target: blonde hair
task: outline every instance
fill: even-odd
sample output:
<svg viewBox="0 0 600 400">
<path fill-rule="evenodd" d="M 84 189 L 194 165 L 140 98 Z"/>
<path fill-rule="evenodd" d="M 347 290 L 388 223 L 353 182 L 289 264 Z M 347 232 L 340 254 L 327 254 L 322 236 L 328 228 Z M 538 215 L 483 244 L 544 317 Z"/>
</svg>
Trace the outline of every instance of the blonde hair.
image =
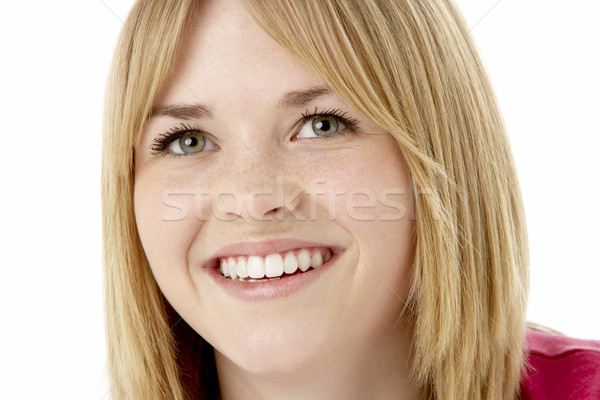
<svg viewBox="0 0 600 400">
<path fill-rule="evenodd" d="M 394 136 L 402 149 L 411 174 L 416 206 L 416 240 L 411 286 L 403 316 L 409 321 L 414 331 L 412 377 L 426 399 L 488 399 L 513 398 L 518 389 L 523 357 L 524 318 L 528 280 L 528 260 L 526 230 L 518 183 L 503 123 L 490 85 L 462 17 L 450 0 L 322 0 L 284 1 L 248 0 L 251 12 L 269 35 L 316 73 L 345 101 Z M 113 380 L 115 398 L 192 398 L 211 395 L 216 377 L 209 346 L 190 330 L 165 301 L 150 272 L 136 230 L 132 202 L 133 180 L 132 148 L 151 110 L 152 102 L 170 71 L 182 33 L 190 26 L 194 7 L 193 0 L 139 1 L 132 10 L 119 40 L 107 89 L 103 157 L 103 220 L 105 248 L 106 314 L 110 374 Z M 205 360 L 196 365 L 182 357 L 191 345 Z"/>
</svg>

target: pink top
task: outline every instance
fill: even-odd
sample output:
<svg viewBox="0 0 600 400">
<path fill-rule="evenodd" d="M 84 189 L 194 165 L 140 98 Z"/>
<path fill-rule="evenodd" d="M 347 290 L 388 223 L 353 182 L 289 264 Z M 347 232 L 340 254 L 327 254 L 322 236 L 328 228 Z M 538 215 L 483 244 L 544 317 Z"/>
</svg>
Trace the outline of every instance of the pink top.
<svg viewBox="0 0 600 400">
<path fill-rule="evenodd" d="M 600 400 L 600 341 L 575 339 L 564 336 L 533 330 L 529 330 L 526 337 L 526 341 L 529 352 L 527 359 L 528 364 L 521 383 L 521 400 L 589 400 Z"/>
</svg>

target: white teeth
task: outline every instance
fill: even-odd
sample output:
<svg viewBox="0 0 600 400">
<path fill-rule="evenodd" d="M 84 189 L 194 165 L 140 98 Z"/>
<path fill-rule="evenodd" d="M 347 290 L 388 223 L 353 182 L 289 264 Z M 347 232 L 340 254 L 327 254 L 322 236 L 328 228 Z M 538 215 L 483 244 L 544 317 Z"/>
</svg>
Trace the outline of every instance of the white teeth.
<svg viewBox="0 0 600 400">
<path fill-rule="evenodd" d="M 248 278 L 247 263 L 246 259 L 243 257 L 241 257 L 238 262 L 236 268 L 238 277 L 241 278 Z"/>
<path fill-rule="evenodd" d="M 226 260 L 221 260 L 220 263 L 220 269 L 222 274 L 227 277 L 229 276 L 229 269 L 228 264 Z"/>
<path fill-rule="evenodd" d="M 311 264 L 311 259 L 309 251 L 306 249 L 304 249 L 299 252 L 298 259 L 299 269 L 303 272 L 307 271 L 310 268 Z"/>
<path fill-rule="evenodd" d="M 231 256 L 228 260 L 227 265 L 228 269 L 228 273 L 231 277 L 231 279 L 236 279 L 238 275 L 237 272 L 237 264 L 234 258 L 232 257 Z"/>
<path fill-rule="evenodd" d="M 301 249 L 297 254 L 291 250 L 284 255 L 278 253 L 267 255 L 266 257 L 256 256 L 240 256 L 237 260 L 233 257 L 225 258 L 220 260 L 220 270 L 223 276 L 228 277 L 233 280 L 237 280 L 245 282 L 259 282 L 267 280 L 274 280 L 278 279 L 285 274 L 295 274 L 299 268 L 303 273 L 312 268 L 317 268 L 321 266 L 332 258 L 331 250 L 327 250 L 323 257 L 321 251 L 315 249 L 312 255 L 310 249 Z"/>
<path fill-rule="evenodd" d="M 323 259 L 321 253 L 318 251 L 316 251 L 313 255 L 311 261 L 312 267 L 315 268 L 320 267 L 323 263 Z"/>
<path fill-rule="evenodd" d="M 292 252 L 288 252 L 285 256 L 284 263 L 284 272 L 287 274 L 291 274 L 295 272 L 298 268 L 298 260 L 296 256 Z"/>
<path fill-rule="evenodd" d="M 263 278 L 265 275 L 264 261 L 263 257 L 257 256 L 249 256 L 247 264 L 248 275 L 250 278 L 257 279 Z"/>
<path fill-rule="evenodd" d="M 280 277 L 284 272 L 284 262 L 282 256 L 279 254 L 272 254 L 265 257 L 264 268 L 265 272 L 265 276 L 268 278 Z"/>
</svg>

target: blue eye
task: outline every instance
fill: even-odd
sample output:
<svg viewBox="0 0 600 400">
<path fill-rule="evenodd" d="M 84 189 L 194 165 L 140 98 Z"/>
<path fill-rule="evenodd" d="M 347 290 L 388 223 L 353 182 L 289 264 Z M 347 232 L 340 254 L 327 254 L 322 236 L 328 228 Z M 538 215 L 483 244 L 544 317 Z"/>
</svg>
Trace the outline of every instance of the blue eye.
<svg viewBox="0 0 600 400">
<path fill-rule="evenodd" d="M 304 138 L 325 137 L 333 135 L 346 127 L 339 122 L 337 118 L 332 116 L 317 116 L 308 120 L 307 120 L 301 128 L 297 136 L 299 138 Z"/>
</svg>

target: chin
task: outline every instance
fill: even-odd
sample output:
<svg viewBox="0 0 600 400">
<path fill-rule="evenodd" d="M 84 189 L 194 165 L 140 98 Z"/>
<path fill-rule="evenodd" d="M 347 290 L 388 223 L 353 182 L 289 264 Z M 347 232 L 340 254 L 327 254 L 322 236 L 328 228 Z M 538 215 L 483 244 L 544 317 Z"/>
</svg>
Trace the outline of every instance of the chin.
<svg viewBox="0 0 600 400">
<path fill-rule="evenodd" d="M 239 336 L 235 338 L 233 342 L 223 343 L 222 349 L 216 349 L 222 357 L 226 357 L 228 363 L 233 363 L 238 367 L 254 375 L 269 378 L 280 375 L 281 376 L 298 374 L 323 362 L 331 351 L 331 344 L 321 338 L 325 337 L 308 331 L 296 330 L 292 332 L 275 327 L 267 331 L 263 330 L 254 330 L 250 335 L 244 335 L 245 345 L 240 346 L 241 341 Z"/>
</svg>

